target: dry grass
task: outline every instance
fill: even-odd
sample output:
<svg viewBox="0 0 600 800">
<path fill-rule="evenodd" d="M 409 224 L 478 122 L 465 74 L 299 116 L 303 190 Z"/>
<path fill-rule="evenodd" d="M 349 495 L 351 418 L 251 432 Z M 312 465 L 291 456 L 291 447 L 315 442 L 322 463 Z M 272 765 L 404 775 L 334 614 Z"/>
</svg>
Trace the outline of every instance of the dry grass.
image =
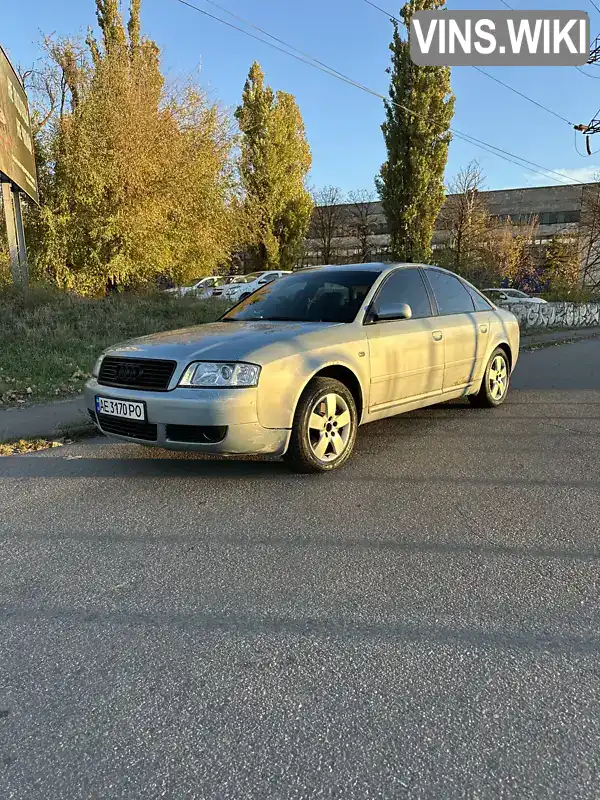
<svg viewBox="0 0 600 800">
<path fill-rule="evenodd" d="M 0 405 L 10 405 L 72 395 L 80 392 L 99 353 L 107 346 L 137 336 L 214 321 L 226 310 L 222 303 L 176 298 L 160 293 L 140 295 L 124 294 L 102 299 L 88 299 L 46 288 L 35 288 L 23 291 L 11 287 L 0 290 Z"/>
</svg>

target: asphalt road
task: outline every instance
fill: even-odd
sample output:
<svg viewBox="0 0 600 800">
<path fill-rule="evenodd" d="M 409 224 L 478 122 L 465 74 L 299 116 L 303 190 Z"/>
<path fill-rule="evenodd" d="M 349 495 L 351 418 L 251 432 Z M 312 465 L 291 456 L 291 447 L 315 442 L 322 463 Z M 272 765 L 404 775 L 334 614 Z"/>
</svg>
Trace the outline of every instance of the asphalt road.
<svg viewBox="0 0 600 800">
<path fill-rule="evenodd" d="M 0 459 L 0 798 L 56 800 L 75 798 L 341 798 L 598 798 L 600 790 L 600 511 L 599 495 L 600 339 L 522 354 L 509 404 L 492 412 L 454 404 L 377 423 L 360 430 L 358 451 L 345 470 L 326 476 L 291 476 L 280 462 L 215 461 L 92 440 L 41 454 Z"/>
</svg>

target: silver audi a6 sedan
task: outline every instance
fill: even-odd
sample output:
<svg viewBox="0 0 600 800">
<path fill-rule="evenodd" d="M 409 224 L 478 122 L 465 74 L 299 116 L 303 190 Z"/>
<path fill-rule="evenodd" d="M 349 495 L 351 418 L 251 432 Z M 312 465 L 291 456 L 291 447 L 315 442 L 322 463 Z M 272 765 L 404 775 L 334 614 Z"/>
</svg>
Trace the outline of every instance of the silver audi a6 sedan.
<svg viewBox="0 0 600 800">
<path fill-rule="evenodd" d="M 308 268 L 263 286 L 230 310 L 218 322 L 139 338 L 107 349 L 98 360 L 84 391 L 90 413 L 99 428 L 111 438 L 167 448 L 226 454 L 283 454 L 294 468 L 304 472 L 333 470 L 345 464 L 354 449 L 358 425 L 466 395 L 474 405 L 494 407 L 505 401 L 519 349 L 519 327 L 514 315 L 499 309 L 467 282 L 443 269 L 423 265 L 374 263 Z"/>
</svg>

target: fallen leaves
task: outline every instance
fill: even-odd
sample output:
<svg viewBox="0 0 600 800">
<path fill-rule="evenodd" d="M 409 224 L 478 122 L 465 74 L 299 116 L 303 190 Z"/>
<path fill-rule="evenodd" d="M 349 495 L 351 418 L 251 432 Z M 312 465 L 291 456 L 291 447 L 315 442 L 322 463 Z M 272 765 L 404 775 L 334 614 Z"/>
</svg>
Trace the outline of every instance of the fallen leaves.
<svg viewBox="0 0 600 800">
<path fill-rule="evenodd" d="M 10 442 L 0 443 L 0 456 L 9 456 L 29 453 L 62 446 L 70 442 L 70 440 L 61 439 L 51 440 L 37 438 L 35 439 L 21 439 Z"/>
</svg>

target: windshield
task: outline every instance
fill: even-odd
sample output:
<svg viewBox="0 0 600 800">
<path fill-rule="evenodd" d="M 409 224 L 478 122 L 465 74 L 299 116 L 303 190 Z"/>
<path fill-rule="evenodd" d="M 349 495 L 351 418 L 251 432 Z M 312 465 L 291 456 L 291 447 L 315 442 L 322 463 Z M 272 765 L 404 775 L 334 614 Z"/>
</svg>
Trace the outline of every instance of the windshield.
<svg viewBox="0 0 600 800">
<path fill-rule="evenodd" d="M 528 296 L 524 293 L 520 291 L 516 290 L 506 290 L 506 292 L 507 296 L 512 297 L 523 298 L 527 298 Z"/>
<path fill-rule="evenodd" d="M 247 321 L 254 320 L 349 323 L 354 320 L 368 292 L 379 274 L 377 270 L 318 270 L 302 272 L 283 277 L 264 286 L 239 304 L 221 319 L 225 320 Z"/>
</svg>

